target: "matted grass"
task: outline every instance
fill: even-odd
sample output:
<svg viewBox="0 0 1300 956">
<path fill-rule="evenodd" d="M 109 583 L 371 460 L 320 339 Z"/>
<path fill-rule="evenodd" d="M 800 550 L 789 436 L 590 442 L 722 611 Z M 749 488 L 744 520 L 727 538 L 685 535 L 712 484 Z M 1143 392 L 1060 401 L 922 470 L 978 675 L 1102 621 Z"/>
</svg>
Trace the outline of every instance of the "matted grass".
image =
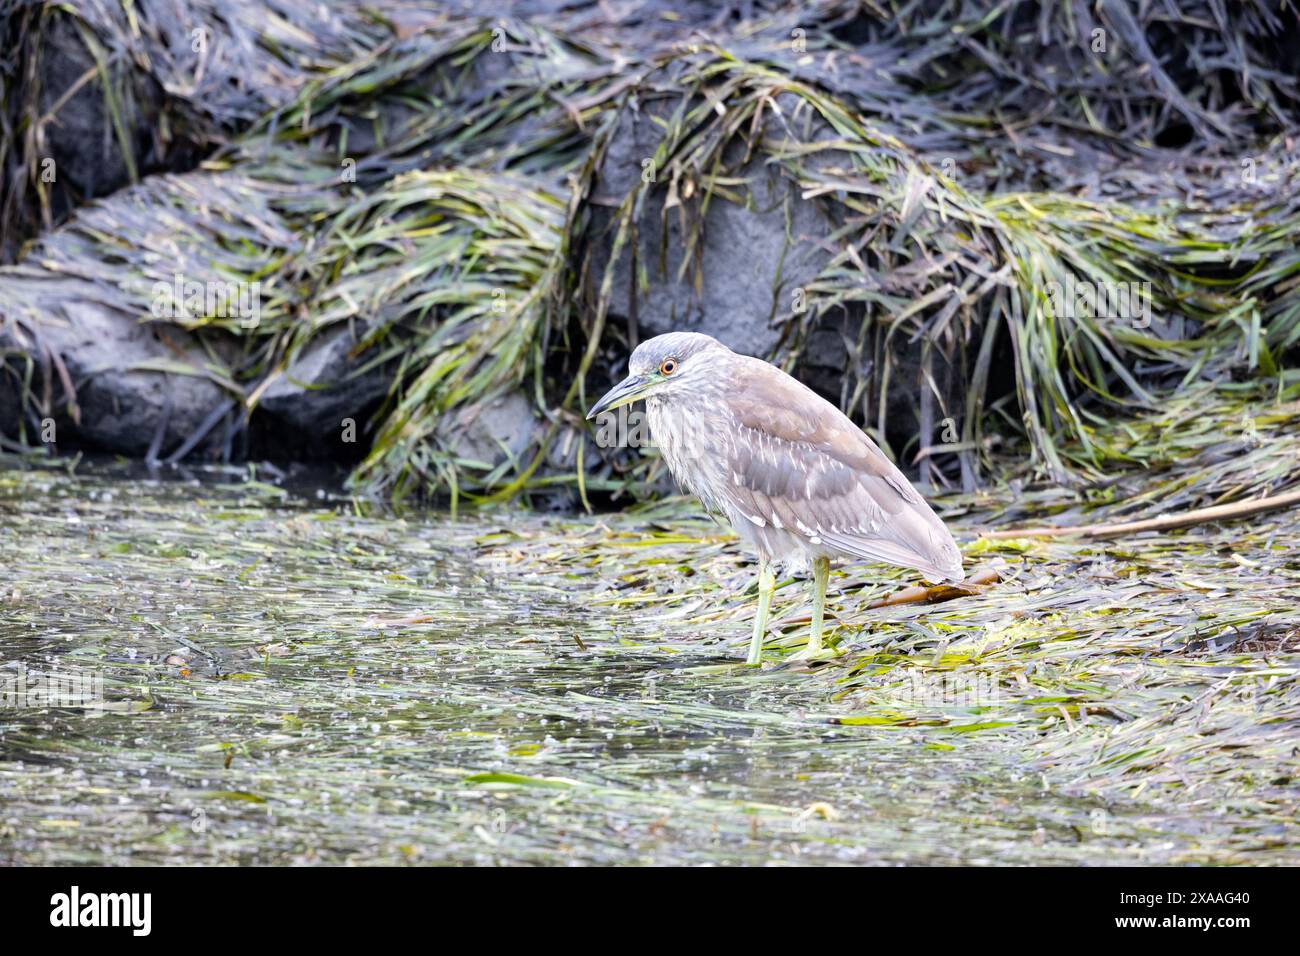
<svg viewBox="0 0 1300 956">
<path fill-rule="evenodd" d="M 1295 613 L 1300 537 L 1290 515 L 1106 543 L 976 539 L 997 518 L 993 500 L 947 502 L 970 570 L 996 569 L 1002 582 L 941 605 L 869 606 L 914 581 L 906 572 L 853 566 L 832 575 L 829 636 L 844 654 L 815 670 L 782 662 L 806 637 L 807 594 L 803 582 L 781 582 L 765 668 L 741 665 L 753 607 L 753 569 L 730 536 L 681 499 L 607 518 L 544 518 L 502 508 L 457 521 L 437 516 L 367 517 L 354 501 L 287 490 L 244 473 L 209 473 L 203 483 L 121 481 L 95 474 L 17 468 L 0 477 L 0 545 L 7 556 L 0 641 L 6 669 L 101 672 L 107 701 L 104 714 L 41 706 L 0 710 L 0 842 L 6 862 L 28 863 L 694 863 L 825 862 L 1250 864 L 1299 862 L 1295 741 L 1300 725 L 1300 620 Z M 1064 492 L 1020 499 L 1019 512 L 1037 516 L 1070 506 Z"/>
</svg>

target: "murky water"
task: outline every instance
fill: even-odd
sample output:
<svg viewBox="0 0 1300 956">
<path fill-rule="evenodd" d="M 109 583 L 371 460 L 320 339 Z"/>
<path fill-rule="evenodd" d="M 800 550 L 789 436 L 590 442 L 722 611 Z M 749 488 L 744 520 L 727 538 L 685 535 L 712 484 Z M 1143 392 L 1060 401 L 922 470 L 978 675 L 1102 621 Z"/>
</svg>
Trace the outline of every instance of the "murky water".
<svg viewBox="0 0 1300 956">
<path fill-rule="evenodd" d="M 899 700 L 878 677 L 914 658 L 950 655 L 961 631 L 1004 618 L 1006 593 L 928 608 L 888 608 L 873 627 L 857 630 L 847 597 L 841 602 L 846 658 L 815 670 L 739 667 L 747 637 L 749 569 L 727 537 L 709 523 L 650 514 L 557 519 L 506 511 L 467 519 L 358 516 L 349 502 L 211 475 L 201 484 L 13 470 L 0 475 L 0 656 L 10 689 L 20 673 L 35 687 L 42 673 L 89 675 L 90 708 L 12 698 L 0 712 L 0 863 L 1069 863 L 1294 861 L 1295 819 L 1268 792 L 1224 815 L 1220 800 L 1151 799 L 1161 787 L 1122 800 L 1064 757 L 1076 721 L 1056 718 L 1041 686 L 1010 701 Z M 1294 705 L 1294 654 L 1266 665 L 1287 672 L 1284 705 Z M 777 599 L 797 618 L 802 592 L 792 584 Z M 998 653 L 1042 654 L 1023 640 Z M 1084 721 L 1073 688 L 1061 698 Z M 1095 741 L 1113 738 L 1117 728 L 1098 727 Z"/>
</svg>

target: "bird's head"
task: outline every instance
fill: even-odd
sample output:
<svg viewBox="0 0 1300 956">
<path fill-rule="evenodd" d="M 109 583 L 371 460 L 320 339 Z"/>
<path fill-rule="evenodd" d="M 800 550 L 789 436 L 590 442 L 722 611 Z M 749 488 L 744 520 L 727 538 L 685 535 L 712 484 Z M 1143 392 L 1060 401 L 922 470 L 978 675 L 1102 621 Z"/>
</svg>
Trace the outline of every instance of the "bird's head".
<svg viewBox="0 0 1300 956">
<path fill-rule="evenodd" d="M 716 384 L 720 360 L 732 354 L 728 348 L 708 335 L 692 332 L 671 332 L 646 340 L 635 349 L 629 361 L 629 375 L 593 405 L 587 416 L 588 421 L 603 412 L 649 397 L 692 393 L 707 385 Z"/>
</svg>

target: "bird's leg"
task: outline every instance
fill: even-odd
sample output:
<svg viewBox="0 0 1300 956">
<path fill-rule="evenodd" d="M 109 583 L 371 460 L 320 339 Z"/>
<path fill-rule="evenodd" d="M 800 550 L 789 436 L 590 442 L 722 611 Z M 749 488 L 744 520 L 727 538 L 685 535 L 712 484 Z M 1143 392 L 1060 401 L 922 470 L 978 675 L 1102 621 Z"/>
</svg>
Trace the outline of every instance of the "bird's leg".
<svg viewBox="0 0 1300 956">
<path fill-rule="evenodd" d="M 833 657 L 835 652 L 822 648 L 822 637 L 825 599 L 829 576 L 829 557 L 818 557 L 813 560 L 813 600 L 810 635 L 806 647 L 802 650 L 790 656 L 790 661 L 803 661 Z"/>
<path fill-rule="evenodd" d="M 816 557 L 813 562 L 813 603 L 810 635 L 807 650 L 810 655 L 820 652 L 822 648 L 822 636 L 825 601 L 829 575 L 829 557 Z"/>
<path fill-rule="evenodd" d="M 761 661 L 762 646 L 767 624 L 772 594 L 775 587 L 775 574 L 771 562 L 760 560 L 758 586 L 758 607 L 747 661 L 747 665 L 758 665 Z"/>
</svg>

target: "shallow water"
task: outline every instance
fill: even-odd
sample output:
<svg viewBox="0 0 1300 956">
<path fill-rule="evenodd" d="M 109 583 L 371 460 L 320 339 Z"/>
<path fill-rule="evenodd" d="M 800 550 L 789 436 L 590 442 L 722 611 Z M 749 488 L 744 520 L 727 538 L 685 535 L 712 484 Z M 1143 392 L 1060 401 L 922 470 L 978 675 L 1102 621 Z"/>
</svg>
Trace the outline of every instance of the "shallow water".
<svg viewBox="0 0 1300 956">
<path fill-rule="evenodd" d="M 1039 594 L 1030 582 L 1011 591 L 928 608 L 888 608 L 873 627 L 854 631 L 849 597 L 841 599 L 847 657 L 826 668 L 740 667 L 752 604 L 747 565 L 728 537 L 708 523 L 665 515 L 548 518 L 507 510 L 473 518 L 361 516 L 348 500 L 231 479 L 165 482 L 46 471 L 0 473 L 1 674 L 78 673 L 102 678 L 102 708 L 13 703 L 0 711 L 0 861 L 24 863 L 1118 863 L 1294 861 L 1295 821 L 1272 792 L 1200 801 L 1161 797 L 1163 782 L 1118 784 L 1067 755 L 1082 730 L 1043 711 L 1042 690 L 1016 700 L 900 699 L 877 679 L 887 660 L 951 653 L 930 638 L 1002 618 L 1005 600 Z M 1284 707 L 1294 704 L 1295 654 L 1261 663 L 1286 676 Z M 777 601 L 798 616 L 799 584 L 781 588 Z M 1059 607 L 1073 607 L 1092 585 L 1080 575 Z M 1000 653 L 1040 654 L 1037 638 Z M 1282 709 L 1280 733 L 1294 733 L 1294 712 Z M 1283 746 L 1260 761 L 1286 760 Z"/>
</svg>

